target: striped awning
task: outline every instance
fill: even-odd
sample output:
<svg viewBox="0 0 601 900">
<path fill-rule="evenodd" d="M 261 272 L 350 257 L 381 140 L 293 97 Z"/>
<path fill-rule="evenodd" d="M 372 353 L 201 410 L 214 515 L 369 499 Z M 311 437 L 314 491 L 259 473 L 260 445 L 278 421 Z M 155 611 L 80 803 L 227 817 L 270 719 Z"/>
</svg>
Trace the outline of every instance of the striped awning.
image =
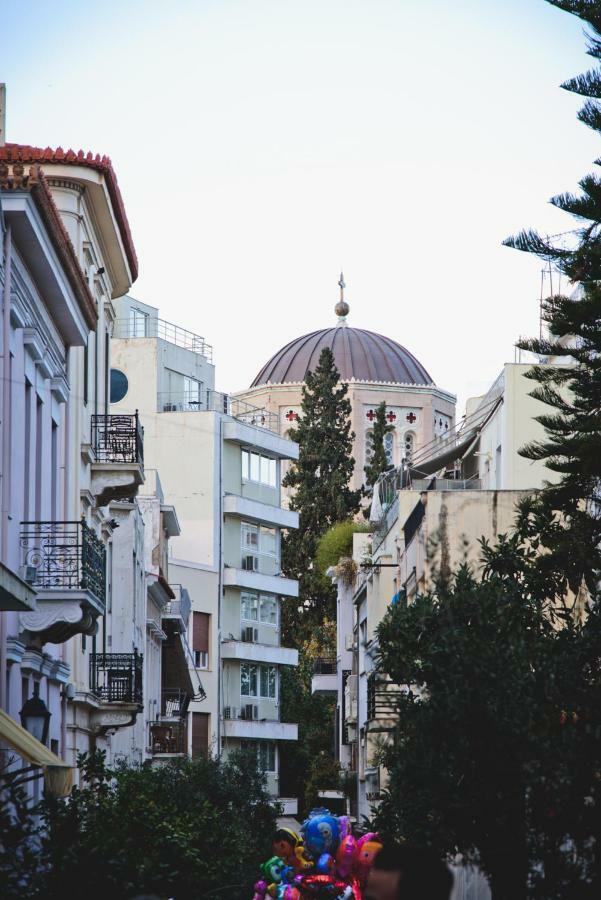
<svg viewBox="0 0 601 900">
<path fill-rule="evenodd" d="M 45 787 L 47 792 L 57 797 L 69 795 L 73 781 L 73 768 L 35 738 L 4 711 L 0 709 L 0 743 L 8 746 L 23 759 L 33 766 L 44 769 Z"/>
</svg>

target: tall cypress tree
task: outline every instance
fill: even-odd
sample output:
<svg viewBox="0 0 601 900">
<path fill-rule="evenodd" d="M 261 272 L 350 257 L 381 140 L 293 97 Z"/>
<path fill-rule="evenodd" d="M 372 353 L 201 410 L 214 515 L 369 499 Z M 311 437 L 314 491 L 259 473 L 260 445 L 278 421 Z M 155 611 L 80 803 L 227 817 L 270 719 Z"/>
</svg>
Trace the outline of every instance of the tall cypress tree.
<svg viewBox="0 0 601 900">
<path fill-rule="evenodd" d="M 299 580 L 301 614 L 290 603 L 283 606 L 283 637 L 295 645 L 299 644 L 299 629 L 302 623 L 309 628 L 334 615 L 335 594 L 330 583 L 317 569 L 315 561 L 319 537 L 333 524 L 358 513 L 362 492 L 348 487 L 355 467 L 351 447 L 354 437 L 350 424 L 351 404 L 347 397 L 347 387 L 342 383 L 330 348 L 324 348 L 315 371 L 307 374 L 302 395 L 302 413 L 298 423 L 289 436 L 299 443 L 299 459 L 284 476 L 283 485 L 295 489 L 289 507 L 299 512 L 299 528 L 287 533 L 282 542 L 283 570 L 290 576 Z"/>
<path fill-rule="evenodd" d="M 385 448 L 385 439 L 386 435 L 394 430 L 394 426 L 388 423 L 386 419 L 386 405 L 384 400 L 377 406 L 373 429 L 373 453 L 368 464 L 364 468 L 367 485 L 373 486 L 381 474 L 392 468 L 392 466 L 388 461 Z"/>
<path fill-rule="evenodd" d="M 581 220 L 573 247 L 557 246 L 531 229 L 505 241 L 506 245 L 537 255 L 553 265 L 579 287 L 574 297 L 552 296 L 543 303 L 543 318 L 548 327 L 549 337 L 522 341 L 518 346 L 544 357 L 556 357 L 563 365 L 534 367 L 527 375 L 538 384 L 531 395 L 549 406 L 550 412 L 537 418 L 546 431 L 545 439 L 525 446 L 521 452 L 527 458 L 544 461 L 549 469 L 559 474 L 558 483 L 546 485 L 536 501 L 529 504 L 535 528 L 546 551 L 542 559 L 549 574 L 555 577 L 560 595 L 569 587 L 576 593 L 584 582 L 592 591 L 601 576 L 599 489 L 601 482 L 601 282 L 601 179 L 594 173 L 580 180 L 581 194 L 564 193 L 551 199 L 552 204 Z M 581 121 L 601 134 L 601 69 L 597 68 L 563 83 L 562 88 L 588 97 L 578 116 Z M 601 59 L 601 0 L 547 0 L 553 5 L 578 16 L 591 26 L 587 52 L 596 60 Z"/>
</svg>

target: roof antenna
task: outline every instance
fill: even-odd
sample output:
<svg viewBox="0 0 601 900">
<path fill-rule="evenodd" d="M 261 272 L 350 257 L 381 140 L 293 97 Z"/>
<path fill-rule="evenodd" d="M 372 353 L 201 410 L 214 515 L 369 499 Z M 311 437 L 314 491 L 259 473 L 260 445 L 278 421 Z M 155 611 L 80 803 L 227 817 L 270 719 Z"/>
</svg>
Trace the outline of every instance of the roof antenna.
<svg viewBox="0 0 601 900">
<path fill-rule="evenodd" d="M 340 290 L 340 298 L 335 307 L 335 312 L 338 317 L 338 325 L 346 325 L 346 318 L 348 315 L 350 308 L 349 304 L 344 300 L 344 290 L 346 286 L 344 279 L 343 272 L 341 271 L 338 283 Z"/>
</svg>

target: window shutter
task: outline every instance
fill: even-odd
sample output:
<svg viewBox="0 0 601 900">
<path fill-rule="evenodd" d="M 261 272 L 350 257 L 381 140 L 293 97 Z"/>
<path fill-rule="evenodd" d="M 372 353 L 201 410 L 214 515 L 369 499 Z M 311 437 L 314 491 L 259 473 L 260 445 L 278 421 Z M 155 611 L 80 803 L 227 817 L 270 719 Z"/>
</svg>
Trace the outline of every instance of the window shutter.
<svg viewBox="0 0 601 900">
<path fill-rule="evenodd" d="M 202 755 L 207 756 L 209 747 L 209 714 L 192 712 L 192 758 Z"/>
<path fill-rule="evenodd" d="M 192 649 L 196 651 L 200 651 L 209 652 L 209 638 L 210 614 L 195 611 L 193 614 L 193 622 Z"/>
</svg>

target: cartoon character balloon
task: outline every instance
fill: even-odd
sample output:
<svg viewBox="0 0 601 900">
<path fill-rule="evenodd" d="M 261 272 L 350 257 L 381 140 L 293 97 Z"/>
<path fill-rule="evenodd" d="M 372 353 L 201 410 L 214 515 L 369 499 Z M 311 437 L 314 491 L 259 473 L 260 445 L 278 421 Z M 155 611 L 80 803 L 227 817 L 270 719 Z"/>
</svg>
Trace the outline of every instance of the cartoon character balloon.
<svg viewBox="0 0 601 900">
<path fill-rule="evenodd" d="M 301 829 L 307 849 L 316 860 L 324 853 L 335 854 L 338 847 L 340 835 L 340 827 L 338 819 L 326 809 L 320 808 L 311 811 L 308 818 L 303 824 Z"/>
</svg>

